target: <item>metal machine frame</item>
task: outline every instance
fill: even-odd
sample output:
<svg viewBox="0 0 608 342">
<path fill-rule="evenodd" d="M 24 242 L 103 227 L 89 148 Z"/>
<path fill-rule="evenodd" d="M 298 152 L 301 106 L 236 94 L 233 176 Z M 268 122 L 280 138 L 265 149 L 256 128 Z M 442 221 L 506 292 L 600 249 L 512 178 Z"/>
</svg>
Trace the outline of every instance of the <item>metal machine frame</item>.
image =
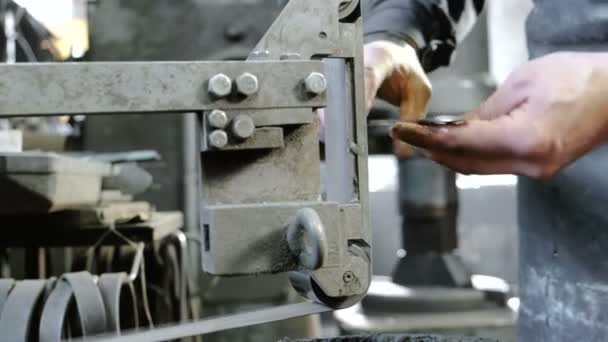
<svg viewBox="0 0 608 342">
<path fill-rule="evenodd" d="M 78 114 L 167 113 L 197 113 L 200 119 L 201 155 L 201 229 L 203 271 L 222 276 L 290 272 L 293 287 L 313 300 L 334 308 L 343 308 L 355 304 L 366 294 L 371 278 L 371 237 L 368 214 L 367 127 L 364 106 L 361 5 L 359 0 L 291 0 L 246 61 L 240 62 L 161 62 L 53 63 L 0 65 L 0 117 Z M 325 157 L 326 189 L 322 190 L 318 127 L 315 110 L 325 108 Z"/>
</svg>

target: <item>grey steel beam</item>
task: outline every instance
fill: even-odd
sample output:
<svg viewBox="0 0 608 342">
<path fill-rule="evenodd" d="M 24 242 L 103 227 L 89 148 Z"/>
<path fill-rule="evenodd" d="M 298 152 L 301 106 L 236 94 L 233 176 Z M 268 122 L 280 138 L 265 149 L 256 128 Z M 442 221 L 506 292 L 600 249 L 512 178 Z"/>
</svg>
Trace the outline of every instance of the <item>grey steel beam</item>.
<svg viewBox="0 0 608 342">
<path fill-rule="evenodd" d="M 298 61 L 250 62 L 145 62 L 115 63 L 53 63 L 0 65 L 0 116 L 54 115 L 75 114 L 106 114 L 132 112 L 185 112 L 218 109 L 269 109 L 325 106 L 326 95 L 308 96 L 304 88 L 304 80 L 313 72 L 323 72 L 323 64 L 318 61 Z M 209 80 L 222 73 L 231 81 L 246 73 L 255 75 L 259 83 L 259 92 L 250 96 L 244 96 L 235 89 L 230 89 L 230 94 L 223 96 L 212 95 Z"/>
</svg>

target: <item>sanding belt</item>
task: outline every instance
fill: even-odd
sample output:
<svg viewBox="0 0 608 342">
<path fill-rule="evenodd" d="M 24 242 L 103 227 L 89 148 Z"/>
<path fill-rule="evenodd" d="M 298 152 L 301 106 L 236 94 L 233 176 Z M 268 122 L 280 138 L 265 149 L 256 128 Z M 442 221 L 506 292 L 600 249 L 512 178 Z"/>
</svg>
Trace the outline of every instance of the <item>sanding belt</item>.
<svg viewBox="0 0 608 342">
<path fill-rule="evenodd" d="M 39 342 L 59 342 L 63 336 L 64 325 L 70 304 L 75 300 L 83 336 L 87 336 L 87 341 L 138 342 L 163 341 L 192 336 L 196 336 L 220 331 L 272 322 L 330 311 L 331 309 L 325 305 L 312 302 L 286 305 L 199 321 L 191 322 L 117 336 L 120 329 L 120 293 L 126 274 L 111 274 L 100 277 L 99 286 L 95 285 L 93 277 L 87 272 L 67 274 L 57 281 L 51 280 L 55 285 L 44 306 L 40 322 Z M 0 305 L 2 312 L 0 319 L 0 331 L 3 335 L 3 341 L 28 342 L 31 320 L 37 304 L 51 285 L 44 281 L 24 281 L 16 283 L 11 280 L 0 280 Z M 102 335 L 95 338 L 89 337 L 111 331 L 112 335 Z M 137 312 L 133 295 L 133 315 Z M 134 293 L 131 286 L 129 292 Z"/>
<path fill-rule="evenodd" d="M 72 300 L 75 300 L 82 336 L 88 336 L 111 332 L 119 335 L 121 318 L 121 293 L 125 287 L 130 302 L 126 306 L 127 312 L 133 318 L 135 328 L 138 322 L 135 291 L 126 273 L 105 274 L 100 277 L 98 284 L 95 284 L 93 276 L 86 272 L 65 274 L 59 281 L 47 301 L 40 321 L 40 342 L 53 342 L 60 341 L 63 335 L 63 329 L 69 306 Z"/>
<path fill-rule="evenodd" d="M 102 336 L 86 339 L 87 342 L 93 341 L 100 342 L 140 342 L 163 341 L 171 340 L 193 336 L 197 336 L 210 333 L 278 321 L 331 311 L 331 308 L 324 305 L 312 302 L 286 305 L 231 315 L 199 321 L 190 322 L 153 329 L 147 331 L 127 333 L 120 336 Z"/>
<path fill-rule="evenodd" d="M 136 294 L 133 284 L 130 282 L 126 273 L 113 273 L 111 274 L 105 274 L 101 275 L 97 284 L 103 298 L 108 320 L 108 331 L 120 334 L 121 328 L 121 309 L 126 309 L 124 320 L 131 319 L 133 328 L 138 327 L 139 321 Z M 122 307 L 121 305 L 122 290 L 126 290 L 125 294 L 129 301 Z"/>
<path fill-rule="evenodd" d="M 0 333 L 3 341 L 12 342 L 25 342 L 35 338 L 37 332 L 39 341 L 52 342 L 60 341 L 64 334 L 64 329 L 70 306 L 75 303 L 82 335 L 87 336 L 111 332 L 119 335 L 121 318 L 121 309 L 125 309 L 126 313 L 132 321 L 131 327 L 138 327 L 138 321 L 136 301 L 134 286 L 128 281 L 127 273 L 105 274 L 101 276 L 97 285 L 92 275 L 87 272 L 65 274 L 61 279 L 52 278 L 48 280 L 28 280 L 16 282 L 11 279 L 0 279 Z M 121 308 L 121 300 L 123 293 L 128 301 Z M 34 326 L 34 321 L 40 316 L 40 326 Z"/>
<path fill-rule="evenodd" d="M 2 311 L 0 315 L 0 332 L 2 332 L 2 341 L 11 342 L 22 342 L 30 340 L 30 336 L 32 321 L 35 316 L 36 311 L 40 306 L 41 298 L 43 297 L 46 281 L 42 280 L 29 280 L 21 281 L 16 283 L 12 280 L 4 280 L 2 286 L 1 292 L 5 299 L 0 299 L 2 303 Z"/>
</svg>

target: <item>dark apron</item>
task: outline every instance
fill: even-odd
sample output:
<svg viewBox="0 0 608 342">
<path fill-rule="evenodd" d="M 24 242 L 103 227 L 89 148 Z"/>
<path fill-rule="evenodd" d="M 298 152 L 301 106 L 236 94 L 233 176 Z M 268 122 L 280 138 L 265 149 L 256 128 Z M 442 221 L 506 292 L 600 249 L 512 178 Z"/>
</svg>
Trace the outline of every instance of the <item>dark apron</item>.
<svg viewBox="0 0 608 342">
<path fill-rule="evenodd" d="M 520 254 L 520 293 L 521 299 L 519 333 L 519 341 L 608 341 L 608 145 L 602 145 L 548 181 L 536 181 L 520 177 L 519 190 Z M 608 51 L 608 0 L 535 0 L 536 6 L 529 18 L 527 26 L 530 54 L 532 58 L 558 51 Z"/>
</svg>

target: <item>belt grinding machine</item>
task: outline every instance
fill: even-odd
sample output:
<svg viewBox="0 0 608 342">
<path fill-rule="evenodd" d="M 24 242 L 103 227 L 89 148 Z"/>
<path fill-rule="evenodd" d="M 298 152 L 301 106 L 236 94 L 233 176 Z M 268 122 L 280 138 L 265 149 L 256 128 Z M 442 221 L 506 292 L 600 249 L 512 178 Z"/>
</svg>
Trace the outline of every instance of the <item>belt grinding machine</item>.
<svg viewBox="0 0 608 342">
<path fill-rule="evenodd" d="M 361 5 L 359 0 L 291 0 L 245 62 L 179 62 L 55 63 L 0 65 L 0 116 L 33 116 L 79 114 L 112 114 L 131 113 L 176 113 L 197 113 L 200 119 L 201 183 L 201 230 L 203 270 L 214 275 L 229 276 L 289 272 L 292 285 L 308 298 L 332 308 L 344 308 L 356 303 L 366 294 L 371 278 L 371 235 L 368 220 L 367 130 L 364 106 Z M 325 109 L 325 183 L 322 190 L 318 124 L 315 110 Z"/>
</svg>

